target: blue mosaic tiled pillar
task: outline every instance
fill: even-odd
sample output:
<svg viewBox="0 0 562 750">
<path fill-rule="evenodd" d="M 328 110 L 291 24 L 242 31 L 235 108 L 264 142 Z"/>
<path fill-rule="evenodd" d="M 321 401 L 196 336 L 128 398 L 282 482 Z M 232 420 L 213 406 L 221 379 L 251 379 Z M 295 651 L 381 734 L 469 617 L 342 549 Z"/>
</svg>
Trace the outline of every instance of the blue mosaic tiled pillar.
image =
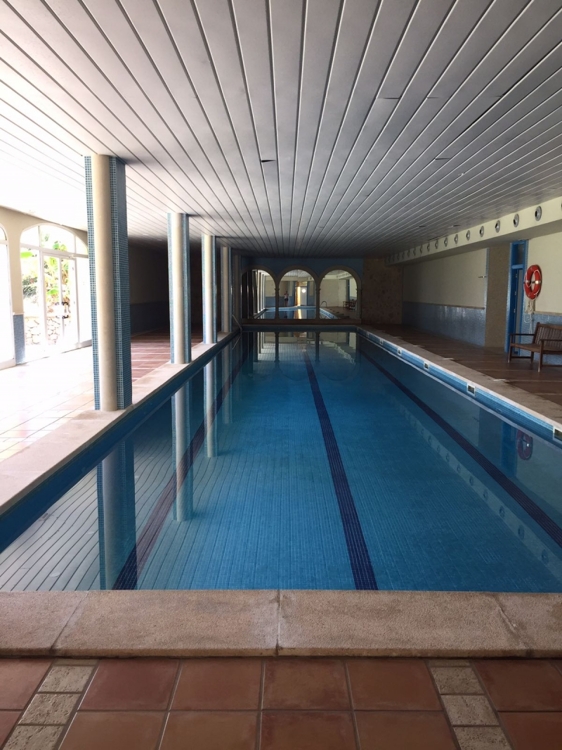
<svg viewBox="0 0 562 750">
<path fill-rule="evenodd" d="M 88 236 L 92 305 L 92 330 L 95 408 L 108 411 L 127 408 L 132 401 L 131 344 L 127 222 L 126 203 L 125 164 L 116 157 L 95 155 L 85 157 L 86 192 L 88 221 Z"/>
<path fill-rule="evenodd" d="M 212 344 L 217 342 L 217 318 L 216 301 L 215 236 L 203 234 L 201 239 L 202 253 L 202 275 L 203 297 L 203 343 Z"/>
<path fill-rule="evenodd" d="M 189 363 L 191 359 L 191 297 L 190 274 L 189 227 L 188 215 L 184 213 L 168 213 L 168 259 L 169 281 L 170 327 L 170 354 L 172 363 L 181 364 Z"/>
<path fill-rule="evenodd" d="M 221 330 L 225 333 L 230 333 L 232 329 L 232 289 L 231 266 L 231 250 L 229 246 L 221 246 Z"/>
</svg>

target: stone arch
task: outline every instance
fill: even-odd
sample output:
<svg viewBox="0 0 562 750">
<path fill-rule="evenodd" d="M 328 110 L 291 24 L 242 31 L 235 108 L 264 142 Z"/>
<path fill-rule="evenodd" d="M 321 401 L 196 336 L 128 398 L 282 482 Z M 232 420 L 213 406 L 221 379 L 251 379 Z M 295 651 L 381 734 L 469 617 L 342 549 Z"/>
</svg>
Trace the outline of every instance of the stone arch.
<svg viewBox="0 0 562 750">
<path fill-rule="evenodd" d="M 338 264 L 327 268 L 322 273 L 318 287 L 319 291 L 319 306 L 322 306 L 322 285 L 328 274 L 337 271 L 343 271 L 350 274 L 356 284 L 356 300 L 354 314 L 348 316 L 350 317 L 361 318 L 361 297 L 362 289 L 361 278 L 357 271 L 350 267 L 342 264 Z"/>
</svg>

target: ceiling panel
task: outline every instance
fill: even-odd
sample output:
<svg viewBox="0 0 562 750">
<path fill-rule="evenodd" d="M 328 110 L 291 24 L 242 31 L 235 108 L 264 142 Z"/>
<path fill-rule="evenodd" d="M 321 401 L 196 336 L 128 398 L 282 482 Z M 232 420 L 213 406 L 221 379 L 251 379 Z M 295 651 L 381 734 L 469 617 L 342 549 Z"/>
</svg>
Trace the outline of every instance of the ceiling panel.
<svg viewBox="0 0 562 750">
<path fill-rule="evenodd" d="M 354 256 L 400 250 L 449 230 L 453 223 L 471 225 L 562 193 L 562 0 L 0 0 L 0 203 L 85 229 L 86 219 L 83 176 L 83 156 L 92 153 L 116 154 L 127 163 L 129 230 L 134 241 L 165 243 L 167 211 L 188 211 L 193 234 L 210 231 L 249 255 Z"/>
</svg>

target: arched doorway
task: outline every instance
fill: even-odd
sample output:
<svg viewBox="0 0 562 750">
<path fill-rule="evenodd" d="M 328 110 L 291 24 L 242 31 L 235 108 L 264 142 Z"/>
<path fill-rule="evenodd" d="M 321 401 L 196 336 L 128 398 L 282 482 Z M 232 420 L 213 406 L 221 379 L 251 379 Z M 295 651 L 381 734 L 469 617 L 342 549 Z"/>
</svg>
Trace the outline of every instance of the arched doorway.
<svg viewBox="0 0 562 750">
<path fill-rule="evenodd" d="M 310 272 L 304 269 L 288 269 L 281 278 L 279 286 L 279 318 L 284 319 L 313 319 L 317 318 L 316 301 L 316 281 Z"/>
<path fill-rule="evenodd" d="M 37 225 L 24 231 L 21 236 L 20 247 L 24 308 L 25 356 L 27 360 L 91 344 L 90 272 L 87 247 L 74 233 L 61 227 L 48 225 Z"/>
<path fill-rule="evenodd" d="M 320 283 L 320 302 L 321 314 L 325 312 L 330 313 L 332 317 L 356 319 L 360 317 L 360 291 L 357 278 L 349 269 L 339 269 L 327 270 Z"/>
<path fill-rule="evenodd" d="M 2 226 L 0 226 L 0 369 L 11 366 L 15 364 L 12 301 L 10 279 L 9 254 L 7 240 L 7 236 Z"/>
</svg>

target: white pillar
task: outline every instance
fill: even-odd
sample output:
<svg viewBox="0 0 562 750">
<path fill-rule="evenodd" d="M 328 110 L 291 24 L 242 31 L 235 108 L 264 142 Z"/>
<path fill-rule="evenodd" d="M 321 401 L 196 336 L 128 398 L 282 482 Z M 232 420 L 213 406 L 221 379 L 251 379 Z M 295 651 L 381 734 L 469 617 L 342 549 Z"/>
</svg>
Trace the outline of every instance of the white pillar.
<svg viewBox="0 0 562 750">
<path fill-rule="evenodd" d="M 201 239 L 202 249 L 202 274 L 203 296 L 203 343 L 208 344 L 212 344 L 217 342 L 216 288 L 215 255 L 215 237 L 211 235 L 203 234 Z"/>
<path fill-rule="evenodd" d="M 102 155 L 85 156 L 86 195 L 88 207 L 88 240 L 92 285 L 92 328 L 94 371 L 94 389 L 96 409 L 111 411 L 125 408 L 132 403 L 132 386 L 130 336 L 130 317 L 125 173 L 125 165 L 117 157 Z"/>
<path fill-rule="evenodd" d="M 177 364 L 184 364 L 191 362 L 191 322 L 190 299 L 191 295 L 190 284 L 189 231 L 188 215 L 184 213 L 168 213 L 168 256 L 169 278 L 170 320 L 170 346 L 171 362 Z"/>
<path fill-rule="evenodd" d="M 236 320 L 240 322 L 242 316 L 241 313 L 241 288 L 240 265 L 240 255 L 235 253 L 232 257 L 232 292 L 233 314 Z"/>
<path fill-rule="evenodd" d="M 230 333 L 232 329 L 232 290 L 231 267 L 231 251 L 229 246 L 221 246 L 221 330 L 225 333 Z"/>
</svg>

